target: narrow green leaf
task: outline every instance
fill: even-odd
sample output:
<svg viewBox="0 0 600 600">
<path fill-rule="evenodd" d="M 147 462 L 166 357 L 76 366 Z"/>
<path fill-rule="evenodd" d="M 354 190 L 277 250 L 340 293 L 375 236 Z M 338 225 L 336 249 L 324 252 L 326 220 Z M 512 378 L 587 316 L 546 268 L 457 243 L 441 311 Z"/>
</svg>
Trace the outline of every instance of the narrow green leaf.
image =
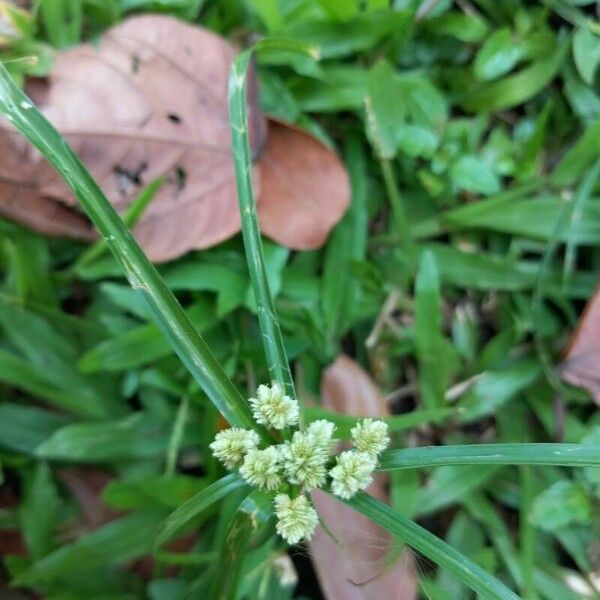
<svg viewBox="0 0 600 600">
<path fill-rule="evenodd" d="M 422 468 L 440 465 L 497 464 L 504 465 L 530 464 L 535 465 L 554 465 L 575 467 L 600 466 L 600 448 L 577 444 L 535 443 L 525 443 L 521 444 L 482 444 L 420 447 L 385 451 L 381 457 L 378 470 L 383 471 L 406 468 Z"/>
<path fill-rule="evenodd" d="M 372 145 L 380 158 L 385 159 L 392 159 L 396 154 L 399 138 L 399 132 L 404 127 L 405 111 L 403 107 L 403 100 L 400 96 L 400 88 L 396 79 L 396 74 L 387 61 L 381 60 L 370 69 L 367 80 L 367 95 L 365 99 L 365 106 L 367 134 Z"/>
<path fill-rule="evenodd" d="M 600 137 L 600 118 L 589 125 L 581 136 L 573 146 L 568 150 L 554 170 L 552 174 L 552 180 L 556 185 L 565 186 L 572 185 L 589 167 L 600 154 L 600 146 L 597 141 Z"/>
<path fill-rule="evenodd" d="M 256 206 L 252 189 L 251 171 L 252 167 L 248 133 L 246 97 L 246 80 L 252 52 L 249 50 L 242 53 L 233 61 L 229 82 L 229 108 L 231 123 L 232 145 L 243 236 L 247 262 L 258 311 L 258 317 L 262 335 L 262 339 L 271 379 L 284 385 L 289 396 L 295 397 L 294 385 L 288 362 L 281 332 L 270 290 L 266 269 L 256 210 Z"/>
<path fill-rule="evenodd" d="M 201 336 L 196 332 L 180 305 L 144 254 L 108 200 L 78 158 L 60 135 L 12 80 L 4 65 L 0 65 L 0 112 L 41 152 L 63 177 L 81 203 L 84 209 L 108 243 L 111 250 L 120 263 L 130 283 L 148 303 L 153 318 L 183 362 L 196 379 L 217 408 L 230 423 L 244 427 L 254 427 L 249 407 L 237 389 L 228 378 Z"/>
<path fill-rule="evenodd" d="M 345 503 L 367 517 L 440 566 L 451 572 L 469 587 L 487 600 L 518 600 L 518 597 L 503 584 L 446 543 L 412 521 L 402 516 L 386 505 L 367 494 L 361 492 Z"/>
<path fill-rule="evenodd" d="M 68 425 L 56 431 L 36 449 L 36 455 L 45 459 L 89 463 L 112 461 L 123 461 L 136 458 L 141 459 L 163 456 L 168 446 L 169 432 L 165 424 L 142 412 L 137 412 L 119 421 L 107 421 L 99 423 L 77 423 Z"/>
<path fill-rule="evenodd" d="M 416 353 L 419 365 L 419 383 L 422 401 L 425 408 L 432 409 L 443 407 L 444 403 L 444 395 L 449 372 L 452 368 L 453 358 L 450 354 L 450 346 L 442 335 L 442 311 L 439 276 L 435 258 L 431 252 L 424 252 L 421 257 L 420 265 L 415 284 L 415 335 Z"/>
<path fill-rule="evenodd" d="M 163 522 L 157 535 L 155 542 L 155 550 L 184 530 L 188 527 L 192 526 L 195 520 L 200 518 L 204 512 L 213 504 L 236 490 L 247 486 L 246 482 L 236 473 L 232 473 L 215 482 L 204 489 L 192 498 L 183 504 Z"/>
<path fill-rule="evenodd" d="M 272 512 L 272 502 L 271 495 L 255 488 L 247 497 L 243 499 L 229 524 L 224 538 L 221 542 L 220 555 L 215 564 L 216 567 L 212 576 L 213 582 L 209 596 L 210 600 L 228 600 L 239 597 L 239 587 L 241 583 L 242 566 L 253 537 L 263 528 L 271 516 Z"/>
<path fill-rule="evenodd" d="M 136 559 L 148 553 L 151 548 L 153 536 L 161 517 L 156 513 L 135 513 L 111 522 L 69 544 L 64 545 L 35 563 L 14 580 L 14 584 L 30 586 L 62 576 L 66 577 L 70 574 L 97 570 L 109 565 L 116 565 Z"/>
</svg>

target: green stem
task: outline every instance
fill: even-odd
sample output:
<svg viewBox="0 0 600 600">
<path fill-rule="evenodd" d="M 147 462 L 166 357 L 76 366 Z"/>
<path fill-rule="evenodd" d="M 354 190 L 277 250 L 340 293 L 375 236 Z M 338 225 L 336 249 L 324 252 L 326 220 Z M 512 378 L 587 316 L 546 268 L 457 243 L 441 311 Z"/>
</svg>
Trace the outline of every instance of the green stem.
<svg viewBox="0 0 600 600">
<path fill-rule="evenodd" d="M 396 181 L 396 176 L 392 162 L 388 159 L 381 158 L 380 163 L 388 198 L 390 202 L 395 223 L 400 237 L 399 241 L 410 264 L 410 260 L 414 255 L 414 246 L 409 223 L 399 190 Z"/>
<path fill-rule="evenodd" d="M 246 86 L 247 74 L 253 50 L 247 50 L 239 55 L 233 63 L 229 82 L 229 106 L 233 154 L 244 244 L 250 277 L 256 301 L 263 344 L 271 379 L 284 385 L 286 391 L 290 396 L 295 397 L 294 383 L 289 367 L 282 335 L 271 294 L 264 262 L 264 258 L 251 177 L 252 167 L 249 143 L 246 101 Z"/>
<path fill-rule="evenodd" d="M 381 456 L 378 471 L 384 471 L 407 468 L 423 468 L 444 465 L 462 465 L 485 464 L 516 465 L 520 464 L 570 466 L 600 466 L 600 448 L 588 445 L 545 443 L 481 444 L 409 448 L 385 451 Z"/>
<path fill-rule="evenodd" d="M 533 484 L 533 475 L 530 465 L 524 465 L 519 468 L 521 481 L 521 503 L 519 519 L 520 537 L 520 551 L 522 579 L 521 591 L 524 600 L 536 600 L 534 580 L 535 556 L 535 529 L 529 521 L 529 516 L 531 509 L 534 495 Z"/>
</svg>

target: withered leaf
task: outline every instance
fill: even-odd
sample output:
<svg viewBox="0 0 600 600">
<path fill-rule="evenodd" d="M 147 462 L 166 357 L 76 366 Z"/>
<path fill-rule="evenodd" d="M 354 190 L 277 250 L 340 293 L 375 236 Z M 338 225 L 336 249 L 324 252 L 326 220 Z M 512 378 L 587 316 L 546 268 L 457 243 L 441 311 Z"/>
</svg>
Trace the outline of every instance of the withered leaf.
<svg viewBox="0 0 600 600">
<path fill-rule="evenodd" d="M 600 288 L 595 293 L 589 301 L 569 344 L 564 360 L 560 368 L 560 374 L 563 379 L 571 384 L 588 390 L 596 403 L 600 406 L 600 376 L 598 368 L 600 361 Z"/>
<path fill-rule="evenodd" d="M 166 16 L 146 15 L 133 17 L 104 33 L 96 44 L 87 44 L 58 54 L 48 81 L 31 80 L 27 88 L 47 117 L 67 139 L 119 212 L 123 212 L 145 185 L 162 174 L 166 180 L 133 232 L 149 257 L 157 262 L 175 258 L 190 250 L 210 247 L 239 232 L 240 224 L 232 160 L 227 100 L 229 70 L 236 51 L 227 41 L 206 30 Z M 277 123 L 273 134 L 266 143 L 267 121 L 257 108 L 256 78 L 250 76 L 248 105 L 251 147 L 255 160 L 265 148 L 265 159 L 253 174 L 264 231 L 276 240 L 298 249 L 322 245 L 330 228 L 338 221 L 350 200 L 346 172 L 335 154 L 306 134 Z M 69 235 L 77 216 L 55 208 L 56 201 L 75 207 L 77 202 L 59 175 L 6 123 L 2 124 L 0 142 L 4 150 L 0 155 L 0 212 L 48 234 Z M 9 205 L 13 190 L 28 188 L 24 203 L 36 210 L 42 201 L 51 204 L 35 219 Z M 261 193 L 260 173 L 267 179 L 267 189 Z M 69 225 L 56 226 L 55 215 Z M 79 230 L 74 237 L 87 237 Z"/>
<path fill-rule="evenodd" d="M 297 249 L 315 249 L 324 243 L 332 227 L 339 221 L 349 204 L 350 194 L 349 180 L 343 165 L 337 155 L 312 136 L 292 126 L 271 120 L 269 124 L 269 130 L 266 149 L 259 161 L 261 186 L 260 199 L 258 206 L 261 230 L 281 244 Z"/>
<path fill-rule="evenodd" d="M 417 585 L 413 555 L 407 550 L 389 564 L 386 559 L 392 547 L 390 538 L 386 531 L 329 495 L 317 490 L 311 494 L 321 517 L 337 540 L 332 539 L 323 528 L 319 526 L 310 544 L 311 557 L 324 594 L 328 600 L 379 600 L 384 599 L 411 600 L 417 597 Z M 389 415 L 386 401 L 371 378 L 354 360 L 341 355 L 325 372 L 321 386 L 323 407 L 346 414 L 376 417 Z M 367 491 L 381 500 L 387 501 L 386 476 L 380 473 Z"/>
<path fill-rule="evenodd" d="M 167 179 L 135 230 L 136 237 L 153 261 L 161 261 L 176 257 L 190 249 L 210 246 L 234 234 L 239 228 L 227 107 L 227 92 L 229 69 L 236 52 L 229 43 L 212 33 L 168 17 L 146 15 L 132 18 L 107 31 L 97 45 L 86 44 L 59 54 L 50 76 L 41 109 L 67 139 L 120 213 L 124 210 L 145 184 L 162 174 Z M 61 177 L 15 133 L 10 138 L 21 148 L 17 155 L 22 168 L 14 160 L 0 164 L 0 176 L 7 180 L 16 172 L 36 182 L 41 196 L 76 204 L 75 200 Z M 266 124 L 253 103 L 249 105 L 255 150 L 263 139 Z"/>
</svg>

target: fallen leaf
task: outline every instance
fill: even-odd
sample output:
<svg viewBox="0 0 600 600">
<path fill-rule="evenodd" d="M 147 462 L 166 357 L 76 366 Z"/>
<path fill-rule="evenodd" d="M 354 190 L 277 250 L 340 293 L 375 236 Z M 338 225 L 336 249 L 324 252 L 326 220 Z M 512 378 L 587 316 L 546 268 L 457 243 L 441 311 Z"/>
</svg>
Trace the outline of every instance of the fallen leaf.
<svg viewBox="0 0 600 600">
<path fill-rule="evenodd" d="M 600 287 L 588 302 L 577 327 L 572 337 L 564 359 L 559 369 L 561 377 L 570 384 L 583 388 L 589 391 L 596 403 L 600 406 L 600 376 L 598 372 L 598 363 L 600 359 Z"/>
<path fill-rule="evenodd" d="M 321 517 L 338 542 L 339 546 L 322 527 L 318 527 L 310 543 L 311 556 L 323 593 L 328 600 L 410 600 L 417 597 L 417 588 L 414 559 L 410 551 L 404 550 L 399 558 L 390 564 L 385 561 L 392 544 L 389 534 L 371 521 L 324 492 L 316 491 L 311 495 Z M 370 377 L 355 361 L 342 355 L 325 372 L 322 382 L 322 407 L 342 413 L 367 417 L 377 417 L 389 414 L 386 401 Z M 387 501 L 386 476 L 380 473 L 367 491 L 381 500 Z"/>
<path fill-rule="evenodd" d="M 261 187 L 258 208 L 261 232 L 286 246 L 299 250 L 317 248 L 324 243 L 331 229 L 341 218 L 348 206 L 350 198 L 350 184 L 345 168 L 337 155 L 312 136 L 292 126 L 270 120 L 266 149 L 259 160 Z"/>
<path fill-rule="evenodd" d="M 160 175 L 166 175 L 166 181 L 135 229 L 136 238 L 154 261 L 169 260 L 189 250 L 211 246 L 235 234 L 240 228 L 232 160 L 227 100 L 229 70 L 236 51 L 227 41 L 208 31 L 165 16 L 145 15 L 129 19 L 103 33 L 97 45 L 86 44 L 58 54 L 44 93 L 36 89 L 36 97 L 45 99 L 40 109 L 66 138 L 119 212 L 123 211 L 146 184 Z M 5 130 L 20 150 L 12 158 L 3 156 L 0 177 L 11 182 L 16 173 L 26 181 L 36 181 L 41 196 L 75 205 L 76 200 L 59 175 L 16 132 Z M 264 142 L 266 121 L 256 109 L 255 93 L 249 107 L 252 147 L 256 155 Z"/>
<path fill-rule="evenodd" d="M 97 236 L 89 223 L 83 216 L 56 202 L 46 200 L 40 196 L 36 189 L 21 183 L 13 184 L 9 182 L 0 181 L 0 215 L 22 224 L 31 229 L 42 232 L 52 237 L 68 237 L 82 241 L 93 241 Z"/>
<path fill-rule="evenodd" d="M 146 15 L 133 17 L 104 33 L 95 45 L 86 44 L 58 54 L 48 80 L 30 80 L 26 90 L 77 153 L 120 214 L 149 182 L 162 175 L 167 179 L 133 231 L 147 255 L 155 262 L 170 260 L 190 250 L 208 248 L 236 234 L 241 228 L 232 160 L 227 100 L 229 71 L 236 49 L 214 33 L 167 16 Z M 273 134 L 267 138 L 267 121 L 258 109 L 256 79 L 251 72 L 248 97 L 251 151 L 255 160 L 265 153 L 252 171 L 260 218 L 266 234 L 279 242 L 297 249 L 314 248 L 322 244 L 332 226 L 340 219 L 349 202 L 349 186 L 345 169 L 336 155 L 310 135 L 281 123 L 273 123 Z M 60 176 L 6 121 L 2 122 L 0 144 L 0 213 L 47 234 L 88 239 L 88 233 L 76 208 L 77 202 Z M 24 207 L 15 207 L 15 192 L 22 194 Z M 265 178 L 266 188 L 261 191 L 260 177 Z M 74 207 L 70 214 L 62 204 Z"/>
</svg>

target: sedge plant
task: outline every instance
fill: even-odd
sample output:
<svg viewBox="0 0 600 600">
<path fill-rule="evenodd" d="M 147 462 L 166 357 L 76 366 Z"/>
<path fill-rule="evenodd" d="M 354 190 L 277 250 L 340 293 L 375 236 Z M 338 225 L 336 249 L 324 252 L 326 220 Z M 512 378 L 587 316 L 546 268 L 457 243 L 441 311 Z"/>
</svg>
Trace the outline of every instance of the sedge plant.
<svg viewBox="0 0 600 600">
<path fill-rule="evenodd" d="M 164 281 L 136 243 L 129 230 L 73 151 L 0 65 L 0 112 L 37 148 L 65 179 L 121 266 L 130 284 L 148 304 L 149 314 L 203 390 L 230 425 L 217 435 L 210 449 L 230 472 L 184 503 L 164 522 L 156 541 L 157 549 L 226 496 L 243 491 L 244 497 L 225 534 L 211 596 L 218 598 L 234 598 L 242 560 L 253 536 L 279 534 L 288 545 L 309 538 L 320 519 L 306 492 L 318 486 L 387 530 L 390 534 L 454 575 L 483 598 L 508 600 L 519 597 L 508 587 L 438 537 L 365 492 L 373 472 L 423 468 L 442 465 L 525 465 L 600 466 L 600 448 L 592 445 L 560 444 L 504 444 L 388 449 L 386 420 L 358 422 L 353 429 L 354 448 L 332 457 L 331 451 L 335 425 L 326 419 L 303 423 L 263 260 L 262 248 L 250 178 L 251 164 L 246 113 L 246 75 L 252 51 L 245 51 L 236 58 L 231 71 L 229 102 L 234 163 L 248 268 L 258 308 L 258 316 L 270 378 L 259 387 L 256 399 L 246 400 L 221 366 Z"/>
</svg>

